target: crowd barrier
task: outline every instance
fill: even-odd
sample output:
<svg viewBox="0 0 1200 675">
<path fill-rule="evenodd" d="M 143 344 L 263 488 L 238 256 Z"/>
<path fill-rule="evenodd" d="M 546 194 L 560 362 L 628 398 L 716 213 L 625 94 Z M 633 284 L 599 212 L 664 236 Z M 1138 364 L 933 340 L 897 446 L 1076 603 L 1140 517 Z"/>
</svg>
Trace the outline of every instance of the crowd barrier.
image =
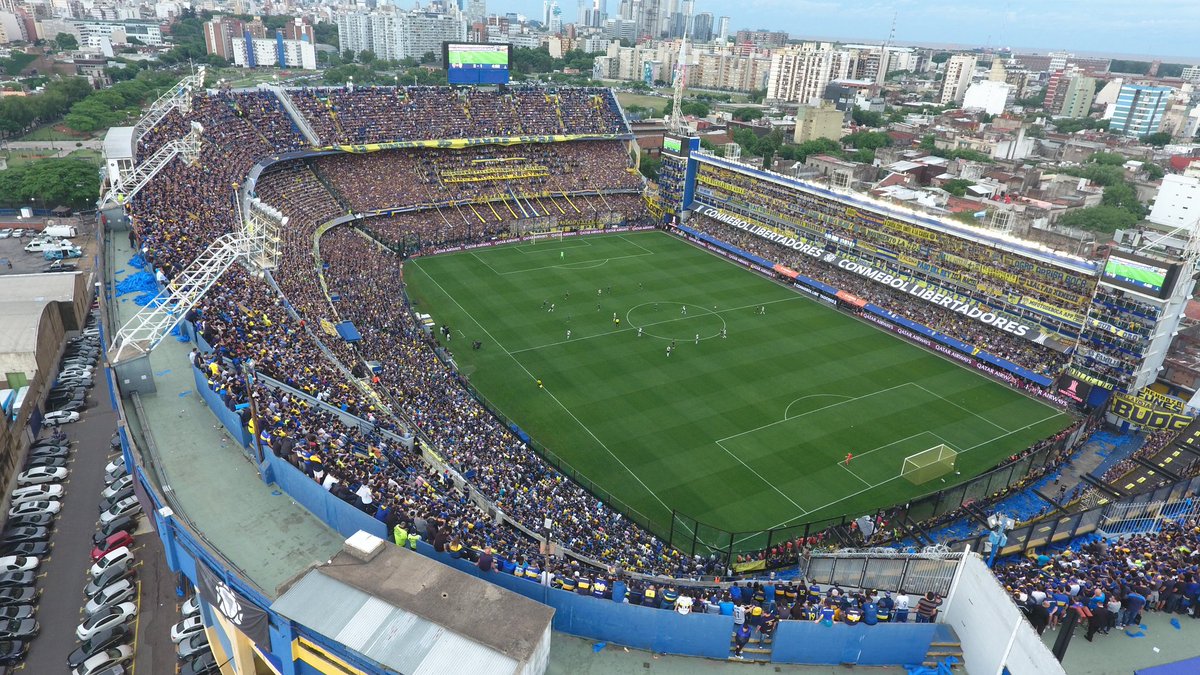
<svg viewBox="0 0 1200 675">
<path fill-rule="evenodd" d="M 198 368 L 190 367 L 194 380 L 196 390 L 201 397 L 228 432 L 243 449 L 248 448 L 253 439 L 249 432 L 242 423 L 240 418 L 236 412 L 229 410 L 218 394 L 209 387 L 205 376 Z"/>
<path fill-rule="evenodd" d="M 703 614 L 681 615 L 675 612 L 625 604 L 564 591 L 499 572 L 484 573 L 468 561 L 436 553 L 427 542 L 419 542 L 417 552 L 556 609 L 553 628 L 567 634 L 654 652 L 720 659 L 728 658 L 732 628 L 732 617 Z M 822 626 L 808 622 L 787 621 L 781 623 L 772 660 L 780 663 L 894 665 L 921 663 L 934 636 L 935 625 Z M 390 541 L 384 524 L 337 498 L 287 462 L 267 452 L 263 473 L 288 495 L 346 538 L 360 529 Z M 240 426 L 240 420 L 229 412 L 215 395 L 203 398 L 224 425 Z M 181 558 L 171 565 L 193 579 L 196 575 L 196 561 Z M 195 380 L 198 391 L 208 391 L 207 382 L 198 375 Z M 199 547 L 185 546 L 191 556 L 204 556 Z"/>
</svg>

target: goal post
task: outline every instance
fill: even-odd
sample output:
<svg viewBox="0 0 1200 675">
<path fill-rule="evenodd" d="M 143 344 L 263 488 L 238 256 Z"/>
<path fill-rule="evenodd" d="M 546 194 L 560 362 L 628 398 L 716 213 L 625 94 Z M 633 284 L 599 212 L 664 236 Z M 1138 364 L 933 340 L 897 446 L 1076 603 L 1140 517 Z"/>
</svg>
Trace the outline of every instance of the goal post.
<svg viewBox="0 0 1200 675">
<path fill-rule="evenodd" d="M 957 451 L 945 444 L 940 444 L 926 450 L 916 453 L 905 458 L 901 471 L 901 475 L 913 484 L 920 485 L 945 475 L 954 471 Z"/>
</svg>

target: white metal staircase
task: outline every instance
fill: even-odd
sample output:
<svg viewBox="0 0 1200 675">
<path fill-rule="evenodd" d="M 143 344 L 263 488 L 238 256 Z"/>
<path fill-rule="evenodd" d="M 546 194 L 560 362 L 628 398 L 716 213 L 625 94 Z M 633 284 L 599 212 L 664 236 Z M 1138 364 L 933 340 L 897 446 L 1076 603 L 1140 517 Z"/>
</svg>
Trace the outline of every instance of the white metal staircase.
<svg viewBox="0 0 1200 675">
<path fill-rule="evenodd" d="M 156 298 L 144 306 L 116 332 L 108 360 L 115 365 L 150 353 L 199 302 L 225 272 L 236 262 L 241 262 L 253 272 L 259 273 L 277 268 L 281 250 L 280 230 L 289 220 L 274 208 L 256 199 L 251 201 L 242 221 L 243 225 L 240 231 L 219 236 L 186 268 L 176 276 Z"/>
<path fill-rule="evenodd" d="M 105 196 L 104 202 L 123 205 L 147 184 L 165 166 L 179 154 L 185 162 L 194 163 L 198 158 L 201 147 L 203 128 L 198 122 L 192 122 L 190 131 L 184 137 L 167 142 L 148 158 L 127 172 L 121 171 Z"/>
<path fill-rule="evenodd" d="M 141 136 L 156 125 L 160 121 L 173 109 L 178 109 L 183 113 L 189 112 L 191 108 L 191 97 L 194 92 L 203 89 L 206 72 L 206 66 L 200 65 L 196 72 L 184 77 L 180 82 L 170 88 L 151 104 L 144 115 L 133 127 L 133 148 L 136 157 L 137 143 Z"/>
</svg>

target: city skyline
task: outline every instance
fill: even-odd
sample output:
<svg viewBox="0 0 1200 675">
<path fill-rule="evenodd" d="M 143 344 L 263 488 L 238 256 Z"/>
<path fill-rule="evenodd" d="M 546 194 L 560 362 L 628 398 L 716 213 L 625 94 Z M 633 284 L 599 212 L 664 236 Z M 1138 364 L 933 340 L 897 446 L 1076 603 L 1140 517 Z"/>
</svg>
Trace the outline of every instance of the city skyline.
<svg viewBox="0 0 1200 675">
<path fill-rule="evenodd" d="M 936 2 L 925 0 L 751 0 L 736 3 L 713 0 L 698 0 L 695 11 L 731 16 L 731 30 L 763 28 L 788 31 L 792 36 L 882 43 L 887 37 L 896 14 L 896 44 L 959 45 L 965 47 L 1008 47 L 1020 50 L 1062 50 L 1120 56 L 1173 57 L 1200 63 L 1200 49 L 1195 48 L 1194 31 L 1200 24 L 1200 3 L 1193 0 L 1144 0 L 1136 5 L 1117 0 L 1000 0 L 992 5 Z M 508 0 L 488 4 L 491 12 L 515 11 L 536 19 L 541 15 L 542 0 Z M 559 0 L 566 21 L 574 21 L 573 0 Z M 619 0 L 607 1 L 610 18 L 618 12 Z"/>
</svg>

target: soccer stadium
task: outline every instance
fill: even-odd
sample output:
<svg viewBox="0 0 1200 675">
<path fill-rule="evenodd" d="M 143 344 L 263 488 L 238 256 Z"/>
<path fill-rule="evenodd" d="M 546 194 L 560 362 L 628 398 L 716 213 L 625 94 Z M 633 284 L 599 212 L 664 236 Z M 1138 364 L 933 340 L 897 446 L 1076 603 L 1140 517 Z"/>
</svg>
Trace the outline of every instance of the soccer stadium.
<svg viewBox="0 0 1200 675">
<path fill-rule="evenodd" d="M 136 126 L 111 131 L 106 146 L 102 313 L 121 448 L 171 568 L 195 588 L 222 673 L 581 672 L 558 645 L 583 638 L 588 657 L 673 655 L 731 670 L 742 660 L 785 667 L 874 666 L 881 672 L 1062 673 L 1066 641 L 1035 627 L 1027 606 L 1048 602 L 1050 624 L 1081 633 L 1116 577 L 1125 588 L 1120 627 L 1138 625 L 1143 605 L 1194 603 L 1194 470 L 1183 471 L 1200 431 L 1177 399 L 1149 390 L 1194 283 L 1179 261 L 1131 253 L 1090 260 L 845 192 L 833 191 L 704 152 L 697 137 L 667 135 L 657 184 L 638 173 L 642 152 L 613 90 L 500 85 L 207 89 L 202 68 L 159 99 Z M 1097 480 L 1052 496 L 1065 466 L 1106 427 L 1147 432 L 1138 453 Z M 493 56 L 460 57 L 457 63 L 490 64 Z"/>
</svg>

